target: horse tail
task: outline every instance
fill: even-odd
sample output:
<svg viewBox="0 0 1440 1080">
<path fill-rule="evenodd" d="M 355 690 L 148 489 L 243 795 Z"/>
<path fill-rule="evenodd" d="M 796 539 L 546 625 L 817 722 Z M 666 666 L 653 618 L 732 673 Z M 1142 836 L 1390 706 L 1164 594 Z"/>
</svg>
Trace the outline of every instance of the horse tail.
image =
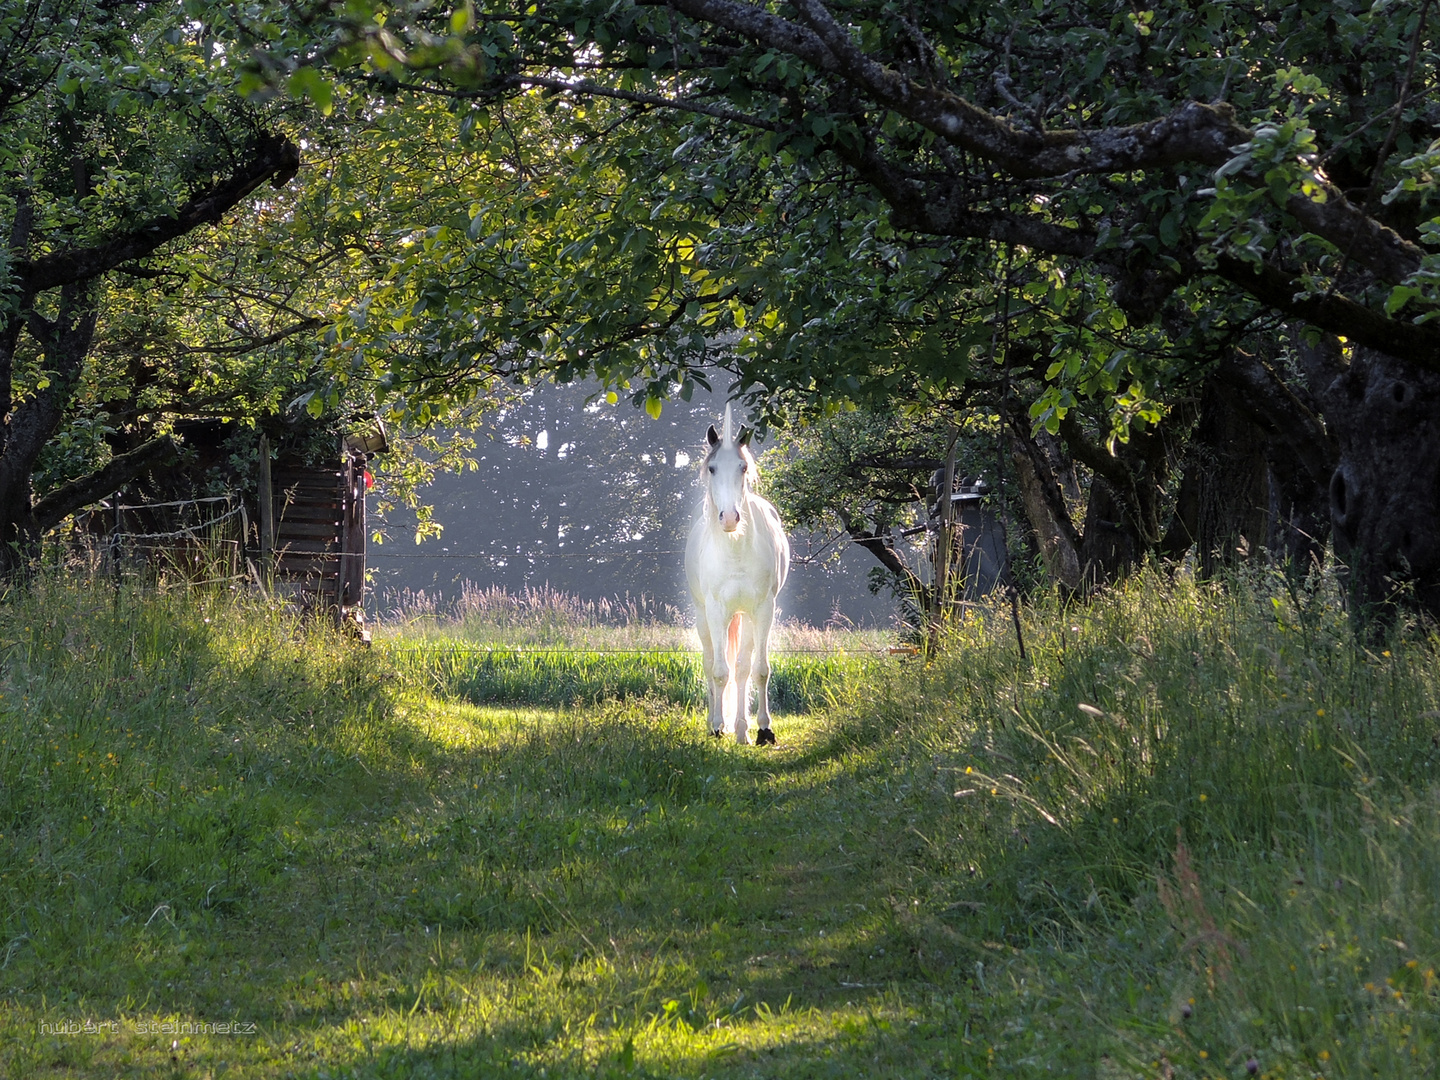
<svg viewBox="0 0 1440 1080">
<path fill-rule="evenodd" d="M 735 667 L 739 649 L 740 616 L 737 612 L 732 618 L 728 628 L 724 649 L 727 666 L 730 672 L 730 676 L 723 689 L 721 703 L 721 714 L 726 730 L 732 729 L 734 721 L 738 714 L 738 687 L 735 678 Z"/>
</svg>

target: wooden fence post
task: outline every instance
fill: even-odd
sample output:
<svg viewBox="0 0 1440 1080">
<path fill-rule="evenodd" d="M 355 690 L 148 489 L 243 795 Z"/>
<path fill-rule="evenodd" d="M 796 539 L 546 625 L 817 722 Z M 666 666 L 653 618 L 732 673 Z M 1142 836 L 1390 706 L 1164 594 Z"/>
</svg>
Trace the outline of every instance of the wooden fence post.
<svg viewBox="0 0 1440 1080">
<path fill-rule="evenodd" d="M 935 562 L 932 574 L 932 606 L 929 648 L 931 656 L 939 653 L 943 628 L 949 623 L 951 592 L 950 578 L 952 557 L 954 506 L 953 490 L 955 477 L 956 449 L 960 429 L 958 425 L 953 428 L 947 449 L 939 497 L 939 531 L 935 546 Z"/>
<path fill-rule="evenodd" d="M 262 576 L 268 584 L 274 573 L 273 550 L 275 536 L 273 495 L 271 465 L 271 450 L 268 436 L 262 434 L 259 443 L 258 501 L 259 505 L 259 545 Z"/>
</svg>

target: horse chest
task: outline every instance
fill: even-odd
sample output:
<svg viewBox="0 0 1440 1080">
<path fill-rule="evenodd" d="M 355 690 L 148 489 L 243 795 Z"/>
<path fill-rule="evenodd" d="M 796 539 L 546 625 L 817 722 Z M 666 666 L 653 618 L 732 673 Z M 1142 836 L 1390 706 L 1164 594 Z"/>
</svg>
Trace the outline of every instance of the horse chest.
<svg viewBox="0 0 1440 1080">
<path fill-rule="evenodd" d="M 726 565 L 717 583 L 720 591 L 730 596 L 741 597 L 758 596 L 768 592 L 768 582 L 764 575 L 758 574 L 747 564 L 734 563 Z"/>
<path fill-rule="evenodd" d="M 707 544 L 703 559 L 704 571 L 700 576 L 701 593 L 729 607 L 736 609 L 748 609 L 775 592 L 774 573 L 769 561 L 753 544 L 731 541 L 727 538 L 717 543 Z"/>
</svg>

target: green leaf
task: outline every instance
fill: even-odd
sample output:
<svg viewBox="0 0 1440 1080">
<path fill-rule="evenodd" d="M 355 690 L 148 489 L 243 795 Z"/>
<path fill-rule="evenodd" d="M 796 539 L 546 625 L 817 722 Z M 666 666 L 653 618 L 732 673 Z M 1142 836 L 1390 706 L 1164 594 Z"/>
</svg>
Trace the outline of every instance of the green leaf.
<svg viewBox="0 0 1440 1080">
<path fill-rule="evenodd" d="M 307 98 L 312 101 L 322 115 L 330 115 L 333 110 L 333 85 L 314 68 L 307 65 L 296 70 L 287 81 L 287 91 L 297 100 Z"/>
<path fill-rule="evenodd" d="M 1384 309 L 1387 315 L 1393 315 L 1400 311 L 1411 299 L 1422 295 L 1421 290 L 1412 286 L 1404 285 L 1398 285 L 1393 288 L 1384 305 Z"/>
</svg>

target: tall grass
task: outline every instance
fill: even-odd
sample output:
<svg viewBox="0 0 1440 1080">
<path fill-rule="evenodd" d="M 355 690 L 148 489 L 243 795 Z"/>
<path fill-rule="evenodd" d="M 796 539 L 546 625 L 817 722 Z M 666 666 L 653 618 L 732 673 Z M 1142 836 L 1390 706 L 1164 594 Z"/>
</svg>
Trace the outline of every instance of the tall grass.
<svg viewBox="0 0 1440 1080">
<path fill-rule="evenodd" d="M 699 644 L 686 612 L 647 596 L 586 599 L 543 585 L 516 592 L 465 582 L 460 597 L 451 600 L 419 590 L 392 591 L 383 598 L 381 620 L 386 637 L 393 640 L 457 642 L 508 648 L 571 648 L 593 650 L 658 650 L 699 651 Z M 892 636 L 882 630 L 858 630 L 839 621 L 825 627 L 814 627 L 784 618 L 776 623 L 771 644 L 774 651 L 829 652 L 845 651 L 880 652 L 889 644 Z"/>
<path fill-rule="evenodd" d="M 915 943 L 949 941 L 963 948 L 988 937 L 1019 951 L 990 958 L 1048 1009 L 1070 1010 L 1079 998 L 1103 1032 L 1094 1053 L 1146 1076 L 1222 1076 L 1249 1066 L 1269 1076 L 1428 1075 L 1438 1046 L 1436 967 L 1440 960 L 1440 798 L 1434 785 L 1440 756 L 1436 639 L 1413 631 L 1373 650 L 1358 647 L 1332 587 L 1290 593 L 1278 579 L 1207 585 L 1143 574 L 1090 606 L 1040 608 L 1029 613 L 1030 664 L 983 633 L 956 641 L 955 657 L 849 711 L 834 727 L 830 752 L 872 749 L 888 761 L 884 784 L 927 785 L 937 798 L 917 857 L 930 873 Z M 1040 957 L 1061 960 L 1047 972 Z"/>
<path fill-rule="evenodd" d="M 778 717 L 779 747 L 762 750 L 709 740 L 695 708 L 665 701 L 664 679 L 608 689 L 603 669 L 561 708 L 505 709 L 466 702 L 474 649 L 365 649 L 242 597 L 196 591 L 163 595 L 45 582 L 0 604 L 0 1065 L 7 1076 L 774 1076 L 1419 1077 L 1432 1075 L 1440 1040 L 1440 722 L 1436 640 L 1414 629 L 1369 650 L 1356 647 L 1331 592 L 1293 593 L 1264 578 L 1212 586 L 1151 574 L 1082 607 L 1037 603 L 1026 612 L 1028 659 L 1020 660 L 1005 618 L 964 622 L 940 661 L 873 660 L 855 688 L 807 714 Z M 555 680 L 555 669 L 515 669 L 512 697 Z M 116 1024 L 67 1036 L 56 1024 Z M 217 1031 L 227 1021 L 254 1025 L 253 1035 Z"/>
<path fill-rule="evenodd" d="M 420 590 L 398 590 L 385 595 L 383 621 L 407 637 L 439 637 L 497 644 L 551 644 L 571 640 L 576 634 L 612 630 L 629 630 L 637 641 L 653 637 L 667 645 L 678 640 L 673 632 L 684 627 L 682 612 L 649 596 L 628 596 L 588 600 L 544 585 L 528 587 L 520 592 L 465 581 L 457 598 L 449 599 Z"/>
</svg>

